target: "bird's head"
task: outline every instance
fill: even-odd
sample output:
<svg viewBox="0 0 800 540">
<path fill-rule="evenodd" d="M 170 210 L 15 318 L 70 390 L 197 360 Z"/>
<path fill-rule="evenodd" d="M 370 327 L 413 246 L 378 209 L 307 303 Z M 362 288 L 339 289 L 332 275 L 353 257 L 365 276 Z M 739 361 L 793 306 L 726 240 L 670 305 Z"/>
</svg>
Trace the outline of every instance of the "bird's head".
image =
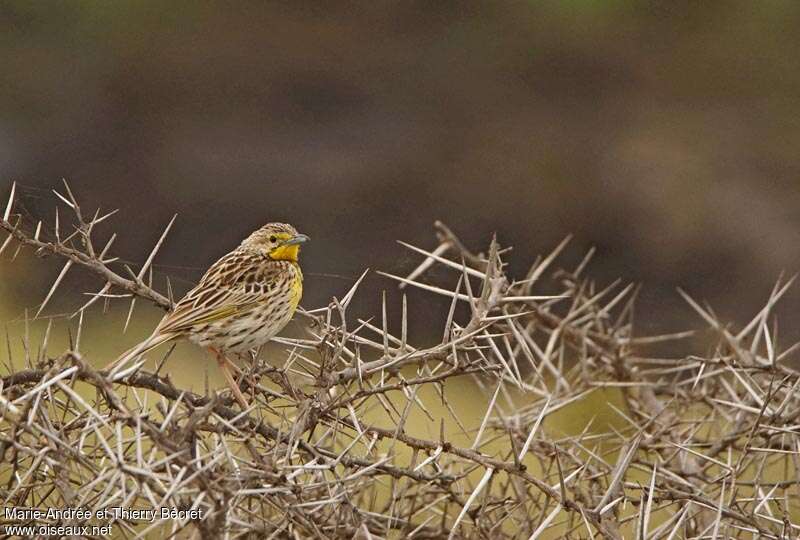
<svg viewBox="0 0 800 540">
<path fill-rule="evenodd" d="M 282 223 L 269 223 L 254 232 L 242 242 L 242 246 L 247 248 L 256 250 L 266 255 L 273 260 L 285 260 L 297 262 L 301 244 L 309 240 L 308 236 L 301 234 L 291 225 Z"/>
</svg>

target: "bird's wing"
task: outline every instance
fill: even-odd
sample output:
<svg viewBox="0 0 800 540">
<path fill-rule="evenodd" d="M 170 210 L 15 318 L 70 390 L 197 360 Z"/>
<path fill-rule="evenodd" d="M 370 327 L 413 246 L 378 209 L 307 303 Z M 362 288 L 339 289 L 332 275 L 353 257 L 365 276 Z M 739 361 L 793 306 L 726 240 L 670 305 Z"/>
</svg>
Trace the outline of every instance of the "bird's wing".
<svg viewBox="0 0 800 540">
<path fill-rule="evenodd" d="M 263 301 L 264 297 L 277 283 L 280 277 L 280 266 L 266 260 L 260 254 L 237 251 L 233 251 L 212 265 L 195 288 L 190 291 L 176 304 L 175 309 L 164 317 L 155 331 L 160 334 L 179 334 L 189 330 L 194 326 L 227 318 L 248 309 L 259 302 Z"/>
</svg>

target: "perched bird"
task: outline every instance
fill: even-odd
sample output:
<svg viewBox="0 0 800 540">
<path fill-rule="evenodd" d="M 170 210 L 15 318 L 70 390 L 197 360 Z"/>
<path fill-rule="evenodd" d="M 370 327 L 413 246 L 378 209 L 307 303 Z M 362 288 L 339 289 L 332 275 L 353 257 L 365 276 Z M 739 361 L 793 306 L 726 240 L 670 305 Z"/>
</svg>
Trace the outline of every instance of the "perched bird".
<svg viewBox="0 0 800 540">
<path fill-rule="evenodd" d="M 290 224 L 270 223 L 252 233 L 234 250 L 221 258 L 210 267 L 196 286 L 177 302 L 173 310 L 163 318 L 149 337 L 125 353 L 105 368 L 116 370 L 132 359 L 168 341 L 179 338 L 185 338 L 211 351 L 240 405 L 247 409 L 247 403 L 230 370 L 232 363 L 224 354 L 229 353 L 241 353 L 264 344 L 284 328 L 293 316 L 302 295 L 303 277 L 298 261 L 300 245 L 309 240 L 308 236 L 299 233 Z"/>
</svg>

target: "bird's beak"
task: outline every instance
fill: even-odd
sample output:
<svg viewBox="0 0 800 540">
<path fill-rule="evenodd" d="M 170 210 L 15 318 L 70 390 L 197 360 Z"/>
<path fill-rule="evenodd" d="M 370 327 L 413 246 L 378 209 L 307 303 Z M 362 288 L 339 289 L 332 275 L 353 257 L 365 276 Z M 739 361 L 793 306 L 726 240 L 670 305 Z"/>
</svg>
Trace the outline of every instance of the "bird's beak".
<svg viewBox="0 0 800 540">
<path fill-rule="evenodd" d="M 307 235 L 303 234 L 298 234 L 293 237 L 287 240 L 281 244 L 282 247 L 286 246 L 297 245 L 308 241 L 311 239 Z"/>
</svg>

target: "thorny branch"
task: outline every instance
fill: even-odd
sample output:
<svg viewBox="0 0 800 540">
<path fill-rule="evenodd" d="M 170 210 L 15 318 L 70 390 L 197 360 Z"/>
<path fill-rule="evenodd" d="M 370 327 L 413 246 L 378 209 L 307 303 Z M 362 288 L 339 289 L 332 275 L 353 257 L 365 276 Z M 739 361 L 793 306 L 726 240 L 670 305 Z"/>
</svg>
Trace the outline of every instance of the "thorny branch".
<svg viewBox="0 0 800 540">
<path fill-rule="evenodd" d="M 114 376 L 92 368 L 109 360 L 84 357 L 77 339 L 71 350 L 51 356 L 44 341 L 37 356 L 28 342 L 23 350 L 25 369 L 13 369 L 10 337 L 8 367 L 0 382 L 0 496 L 5 506 L 168 507 L 203 510 L 203 519 L 115 523 L 127 535 L 174 534 L 185 529 L 202 538 L 251 535 L 278 538 L 643 538 L 798 538 L 800 431 L 800 374 L 786 364 L 797 346 L 780 350 L 770 326 L 772 310 L 793 281 L 778 282 L 763 310 L 737 333 L 683 292 L 717 339 L 711 355 L 662 357 L 647 352 L 693 335 L 635 336 L 633 330 L 634 287 L 616 283 L 601 289 L 585 275 L 591 253 L 573 270 L 553 269 L 566 241 L 535 262 L 523 281 L 514 281 L 505 273 L 504 250 L 494 239 L 484 254 L 472 254 L 445 224 L 436 223 L 439 245 L 431 251 L 401 243 L 423 259 L 406 277 L 383 274 L 401 285 L 451 299 L 450 310 L 441 318 L 442 338 L 432 345 L 415 346 L 407 332 L 409 315 L 404 296 L 400 333 L 390 332 L 386 299 L 377 318 L 355 320 L 347 310 L 364 277 L 325 307 L 302 312 L 309 337 L 277 340 L 287 346 L 282 358 L 266 363 L 256 357 L 240 378 L 240 388 L 252 396 L 253 407 L 242 412 L 227 395 L 201 395 L 176 387 L 168 376 L 142 368 L 145 360 Z M 72 214 L 74 229 L 68 234 L 62 217 L 44 239 L 41 222 L 27 227 L 16 213 L 13 186 L 0 225 L 8 234 L 0 253 L 11 244 L 64 258 L 64 267 L 38 309 L 42 312 L 72 265 L 82 267 L 100 279 L 100 289 L 76 312 L 82 315 L 97 301 L 130 300 L 128 321 L 138 298 L 169 310 L 172 296 L 155 291 L 149 271 L 173 222 L 169 224 L 137 274 L 109 254 L 114 236 L 100 249 L 91 236 L 111 214 L 87 218 L 66 183 L 65 194 L 55 193 Z M 563 431 L 548 419 L 578 411 L 585 403 L 600 404 L 615 416 L 614 421 L 591 421 L 579 432 Z M 482 392 L 481 417 L 476 419 L 452 402 L 458 392 Z M 432 267 L 452 273 L 448 284 L 426 281 Z M 555 285 L 557 294 L 537 294 L 538 290 Z"/>
</svg>

